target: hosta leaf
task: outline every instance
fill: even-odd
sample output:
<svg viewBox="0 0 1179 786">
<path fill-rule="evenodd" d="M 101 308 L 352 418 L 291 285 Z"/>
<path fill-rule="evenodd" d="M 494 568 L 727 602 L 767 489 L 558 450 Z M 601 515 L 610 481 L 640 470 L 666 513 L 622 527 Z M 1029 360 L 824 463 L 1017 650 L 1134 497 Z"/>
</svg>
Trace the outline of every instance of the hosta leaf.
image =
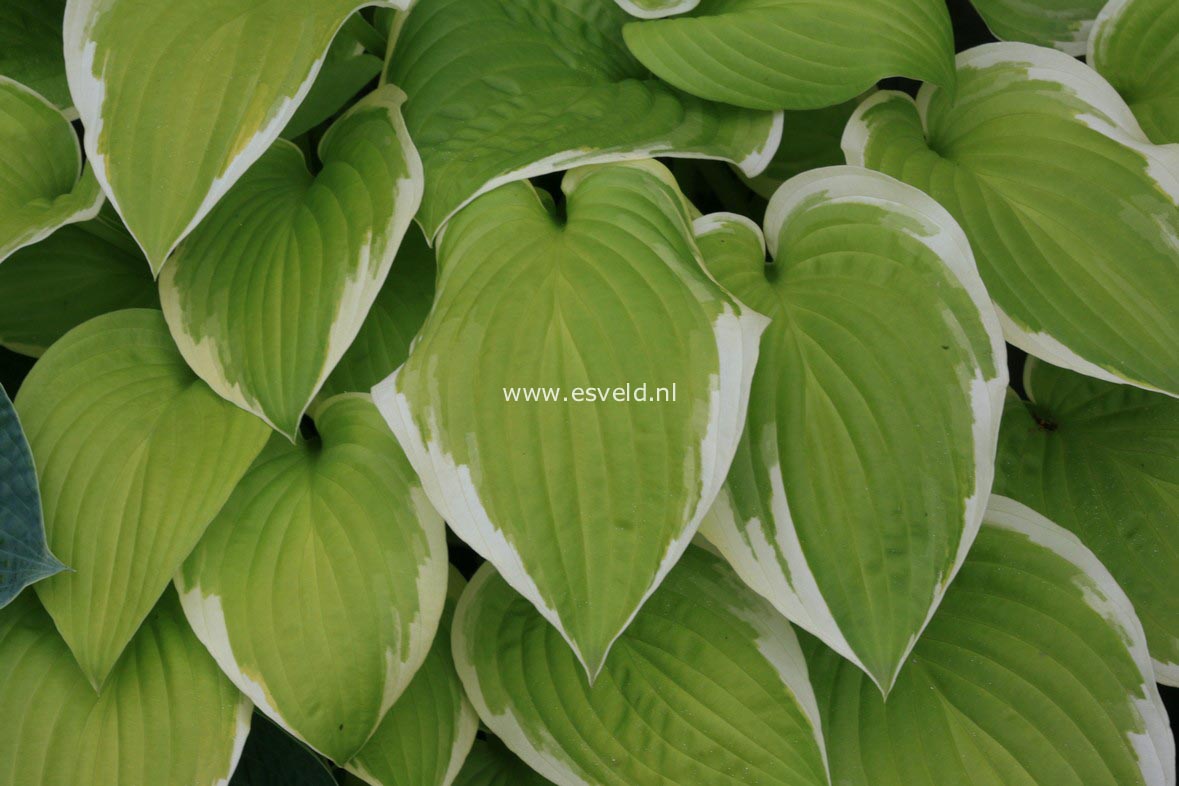
<svg viewBox="0 0 1179 786">
<path fill-rule="evenodd" d="M 343 392 L 368 392 L 376 384 L 396 370 L 407 358 L 411 342 L 421 327 L 432 305 L 436 270 L 435 256 L 415 223 L 407 231 L 388 276 L 354 340 L 320 390 L 319 397 L 326 398 Z"/>
<path fill-rule="evenodd" d="M 402 451 L 367 395 L 351 394 L 327 400 L 313 412 L 318 438 L 295 445 L 276 434 L 238 485 L 175 580 L 190 624 L 229 677 L 268 716 L 332 760 L 346 762 L 363 746 L 425 658 L 441 615 L 447 575 L 443 521 L 430 505 Z"/>
<path fill-rule="evenodd" d="M 682 17 L 632 22 L 622 30 L 629 50 L 658 77 L 691 94 L 752 109 L 816 109 L 850 100 L 885 77 L 904 76 L 952 87 L 954 80 L 952 26 L 943 0 L 825 0 L 821 3 L 796 0 L 704 0 Z"/>
<path fill-rule="evenodd" d="M 176 244 L 192 230 L 230 188 L 276 140 L 312 86 L 336 31 L 355 10 L 368 4 L 404 8 L 407 0 L 263 0 L 244 5 L 240 0 L 208 0 L 198 3 L 177 3 L 170 0 L 74 0 L 68 5 L 64 28 L 65 59 L 71 92 L 86 130 L 85 147 L 95 173 L 157 273 Z"/>
<path fill-rule="evenodd" d="M 1084 55 L 1094 20 L 1107 0 L 971 0 L 992 33 L 1001 40 L 1023 42 L 1054 48 L 1074 56 Z"/>
<path fill-rule="evenodd" d="M 885 693 L 941 598 L 976 534 L 991 486 L 995 448 L 1007 376 L 1001 332 L 961 230 L 941 207 L 915 189 L 867 169 L 840 167 L 809 172 L 785 184 L 769 203 L 766 234 L 776 261 L 767 267 L 760 233 L 747 219 L 717 214 L 696 221 L 706 265 L 720 284 L 773 321 L 762 342 L 745 431 L 725 487 L 702 529 L 751 586 L 773 601 L 780 611 L 864 669 Z"/>
<path fill-rule="evenodd" d="M 45 238 L 60 226 L 89 219 L 96 215 L 103 202 L 103 195 L 89 167 L 84 169 L 76 135 L 70 123 L 59 110 L 39 94 L 5 76 L 0 75 L 0 264 L 16 250 Z"/>
<path fill-rule="evenodd" d="M 86 222 L 64 226 L 42 241 L 17 251 L 0 266 L 0 344 L 25 354 L 39 356 L 52 344 L 71 329 L 96 316 L 125 308 L 159 308 L 157 287 L 138 247 L 109 205 L 104 205 L 97 217 Z"/>
<path fill-rule="evenodd" d="M 5 390 L 0 386 L 0 607 L 7 605 L 28 585 L 62 571 L 65 567 L 50 552 L 47 546 L 36 474 L 32 456 L 15 410 Z"/>
<path fill-rule="evenodd" d="M 454 782 L 454 786 L 552 786 L 552 782 L 548 780 L 522 762 L 496 738 L 476 741 L 462 769 Z"/>
<path fill-rule="evenodd" d="M 402 87 L 410 97 L 405 109 L 408 128 L 424 160 L 427 186 L 419 219 L 430 239 L 454 212 L 477 196 L 502 184 L 578 165 L 662 155 L 719 158 L 738 163 L 747 174 L 755 175 L 767 164 L 781 136 L 781 116 L 714 105 L 675 91 L 656 79 L 623 48 L 620 27 L 630 18 L 610 0 L 420 0 L 397 32 L 387 74 L 387 80 Z"/>
<path fill-rule="evenodd" d="M 241 179 L 178 250 L 160 280 L 161 302 L 172 333 L 188 363 L 220 395 L 252 412 L 293 440 L 304 411 L 358 332 L 391 267 L 396 251 L 419 203 L 422 186 L 421 164 L 399 114 L 404 95 L 389 85 L 367 97 L 333 125 L 318 147 L 323 170 L 311 176 L 300 151 L 289 142 L 279 141 Z"/>
<path fill-rule="evenodd" d="M 860 103 L 856 100 L 821 109 L 785 112 L 783 140 L 769 165 L 762 174 L 752 178 L 741 176 L 749 188 L 768 200 L 784 182 L 806 171 L 845 163 L 841 145 L 842 135 L 849 119 Z"/>
<path fill-rule="evenodd" d="M 0 0 L 0 74 L 7 76 L 34 90 L 61 109 L 73 107 L 66 78 L 62 44 L 62 29 L 66 0 Z"/>
<path fill-rule="evenodd" d="M 337 786 L 330 770 L 317 755 L 259 713 L 253 717 L 250 731 L 240 761 L 228 786 Z"/>
<path fill-rule="evenodd" d="M 850 122 L 843 144 L 849 160 L 896 176 L 928 192 L 955 216 L 971 241 L 984 282 L 1000 313 L 1007 340 L 1043 360 L 1086 374 L 1179 395 L 1179 288 L 1179 148 L 1150 145 L 1123 100 L 1098 74 L 1062 52 L 1020 44 L 992 44 L 960 54 L 957 97 L 926 84 L 916 102 L 901 93 L 882 92 L 864 102 Z"/>
<path fill-rule="evenodd" d="M 35 596 L 27 592 L 0 613 L 0 716 L 5 719 L 4 733 L 0 735 L 0 783 L 4 786 L 117 786 L 179 784 L 187 786 L 226 786 L 250 729 L 251 706 L 218 669 L 187 627 L 173 591 L 166 593 L 137 634 L 99 696 L 91 688 Z"/>
<path fill-rule="evenodd" d="M 577 168 L 564 177 L 567 220 L 557 220 L 528 183 L 511 183 L 479 198 L 451 220 L 440 242 L 437 300 L 405 365 L 374 389 L 374 398 L 421 476 L 432 501 L 458 535 L 485 557 L 564 634 L 591 675 L 599 670 L 612 643 L 685 549 L 721 484 L 740 431 L 764 318 L 743 307 L 704 274 L 691 233 L 688 207 L 667 170 L 653 161 Z M 579 401 L 575 388 L 618 387 L 646 385 L 647 402 Z M 511 388 L 559 388 L 555 400 L 542 403 L 509 400 Z"/>
<path fill-rule="evenodd" d="M 323 66 L 312 87 L 283 131 L 283 138 L 293 139 L 325 121 L 342 108 L 371 81 L 379 75 L 383 68 L 383 61 L 378 57 L 368 53 L 346 26 L 336 37 L 328 51 Z M 354 14 L 350 21 L 358 19 Z"/>
<path fill-rule="evenodd" d="M 902 672 L 886 704 L 860 671 L 812 638 L 802 641 L 822 715 L 834 782 L 846 786 L 944 786 L 954 784 L 1021 786 L 1162 786 L 1175 783 L 1175 750 L 1165 711 L 1154 683 L 1142 630 L 1128 599 L 1095 557 L 1070 534 L 1025 507 L 1003 497 L 992 497 L 985 524 L 961 571 Z"/>
<path fill-rule="evenodd" d="M 763 599 L 745 587 L 722 560 L 700 548 L 691 548 L 619 640 L 614 654 L 592 687 L 556 631 L 487 564 L 476 574 L 459 604 L 453 637 L 455 662 L 468 694 L 484 722 L 523 760 L 558 786 L 646 786 L 650 784 L 828 784 L 816 707 L 800 649 L 790 625 Z"/>
<path fill-rule="evenodd" d="M 1097 380 L 1030 360 L 1023 378 L 1030 402 L 1011 397 L 1004 414 L 995 491 L 1023 502 L 1075 534 L 1102 560 L 1133 602 L 1148 637 L 1158 681 L 1179 686 L 1179 599 L 1174 591 L 1179 569 L 1179 401 L 1166 396 Z"/>
<path fill-rule="evenodd" d="M 1089 41 L 1088 60 L 1118 91 L 1126 101 L 1149 138 L 1156 143 L 1179 143 L 1179 6 L 1170 0 L 1114 0 L 1104 7 Z"/>
<path fill-rule="evenodd" d="M 158 310 L 125 310 L 95 318 L 70 332 L 46 352 L 21 386 L 16 402 L 39 473 L 48 541 L 53 552 L 76 572 L 59 574 L 36 585 L 37 592 L 89 681 L 99 688 L 138 628 L 264 443 L 268 430 L 259 421 L 220 399 L 187 368 L 172 341 Z"/>
<path fill-rule="evenodd" d="M 440 625 L 428 655 L 411 682 L 365 746 L 345 767 L 371 786 L 450 786 L 454 781 L 473 744 L 479 723 L 456 672 L 451 652 L 451 632 L 454 608 L 466 584 L 461 575 L 451 567 L 445 607 Z"/>
</svg>

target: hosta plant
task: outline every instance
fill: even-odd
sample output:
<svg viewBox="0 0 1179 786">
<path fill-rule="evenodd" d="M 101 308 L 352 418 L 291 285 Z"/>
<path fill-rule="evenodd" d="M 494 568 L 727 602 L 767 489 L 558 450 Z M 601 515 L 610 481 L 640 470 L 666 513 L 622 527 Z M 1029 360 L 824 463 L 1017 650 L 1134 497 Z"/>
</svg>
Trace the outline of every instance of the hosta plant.
<svg viewBox="0 0 1179 786">
<path fill-rule="evenodd" d="M 1179 677 L 1179 5 L 1154 0 L 0 0 L 0 786 L 1176 786 L 1176 748 L 1168 716 Z"/>
</svg>

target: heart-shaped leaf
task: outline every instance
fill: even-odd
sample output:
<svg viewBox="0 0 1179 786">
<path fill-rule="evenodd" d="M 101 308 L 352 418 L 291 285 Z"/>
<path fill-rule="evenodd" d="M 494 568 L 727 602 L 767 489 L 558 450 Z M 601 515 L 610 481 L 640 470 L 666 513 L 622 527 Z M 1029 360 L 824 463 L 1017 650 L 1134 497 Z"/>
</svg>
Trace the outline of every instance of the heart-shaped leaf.
<svg viewBox="0 0 1179 786">
<path fill-rule="evenodd" d="M 23 383 L 15 401 L 38 469 L 49 547 L 76 572 L 59 574 L 36 585 L 37 592 L 89 681 L 100 688 L 131 638 L 265 442 L 269 430 L 256 419 L 222 400 L 191 372 L 175 348 L 160 312 L 151 310 L 125 310 L 94 318 L 70 332 L 46 352 Z"/>
<path fill-rule="evenodd" d="M 1076 538 L 1029 509 L 1003 497 L 992 497 L 985 523 L 961 571 L 897 681 L 887 703 L 856 668 L 808 636 L 802 640 L 822 715 L 834 782 L 844 786 L 945 786 L 949 784 L 1003 784 L 1007 786 L 1164 786 L 1175 783 L 1175 749 L 1166 714 L 1155 685 L 1143 633 L 1130 602 L 1103 566 Z"/>
<path fill-rule="evenodd" d="M 1179 143 L 1179 5 L 1169 0 L 1111 0 L 1098 18 L 1089 41 L 1088 62 L 1110 82 L 1127 102 L 1146 134 L 1155 144 Z"/>
<path fill-rule="evenodd" d="M 623 30 L 627 48 L 657 76 L 680 89 L 703 98 L 754 109 L 816 109 L 851 100 L 884 77 L 903 76 L 953 87 L 953 36 L 949 14 L 943 0 L 825 0 L 821 3 L 792 0 L 704 0 L 682 16 L 629 23 Z"/>
<path fill-rule="evenodd" d="M 424 159 L 427 187 L 419 220 L 431 240 L 452 214 L 480 194 L 507 183 L 579 165 L 662 155 L 721 158 L 738 164 L 749 176 L 765 168 L 781 137 L 781 117 L 711 104 L 675 91 L 653 77 L 623 47 L 621 27 L 630 18 L 610 0 L 420 0 L 396 32 L 386 78 L 410 95 L 405 110 L 408 128 Z"/>
<path fill-rule="evenodd" d="M 889 177 L 858 168 L 840 167 L 809 172 L 785 184 L 770 201 L 765 232 L 776 261 L 767 267 L 761 234 L 749 220 L 717 214 L 696 221 L 707 268 L 723 287 L 773 320 L 763 339 L 745 431 L 725 487 L 702 529 L 749 583 L 789 617 L 865 670 L 885 693 L 940 600 L 978 530 L 993 477 L 993 462 L 1007 375 L 1002 334 L 962 232 L 947 213 L 924 194 Z"/>
<path fill-rule="evenodd" d="M 636 786 L 709 783 L 718 786 L 749 784 L 812 786 L 828 783 L 821 731 L 803 657 L 789 623 L 766 601 L 744 586 L 721 559 L 697 547 L 688 551 L 616 644 L 615 652 L 592 687 L 559 634 L 487 564 L 473 578 L 459 604 L 454 625 L 454 655 L 459 674 L 482 720 L 525 762 L 558 785 Z"/>
<path fill-rule="evenodd" d="M 849 161 L 889 173 L 929 193 L 958 220 L 970 240 L 983 279 L 1000 315 L 1008 341 L 1044 360 L 1088 375 L 1179 394 L 1179 280 L 1179 147 L 1150 144 L 1125 103 L 1098 74 L 1062 52 L 1020 44 L 992 44 L 960 54 L 957 94 L 925 85 L 916 101 L 901 93 L 881 92 L 865 101 L 850 122 L 843 143 Z"/>
<path fill-rule="evenodd" d="M 173 336 L 189 364 L 220 395 L 260 417 L 293 441 L 304 411 L 357 334 L 390 269 L 399 245 L 421 200 L 422 166 L 399 113 L 404 94 L 388 85 L 362 100 L 331 127 L 318 148 L 323 169 L 312 177 L 300 151 L 288 141 L 277 142 L 230 191 L 179 249 L 160 279 L 161 302 Z"/>
<path fill-rule="evenodd" d="M 126 308 L 159 308 L 157 287 L 139 249 L 111 207 L 105 204 L 96 218 L 86 222 L 64 226 L 42 241 L 18 250 L 0 266 L 0 344 L 23 354 L 38 356 L 71 329 L 96 316 Z"/>
<path fill-rule="evenodd" d="M 528 183 L 513 183 L 486 194 L 456 215 L 440 239 L 437 300 L 404 366 L 374 389 L 374 398 L 418 472 L 431 499 L 457 534 L 486 558 L 564 634 L 591 675 L 599 671 L 613 642 L 685 549 L 722 482 L 740 433 L 764 318 L 741 305 L 705 274 L 691 232 L 689 207 L 665 167 L 650 161 L 579 168 L 564 176 L 567 219 L 558 220 Z"/>
<path fill-rule="evenodd" d="M 34 90 L 61 109 L 72 111 L 72 101 L 67 84 L 62 46 L 62 31 L 66 0 L 0 0 L 0 73 L 9 77 Z"/>
<path fill-rule="evenodd" d="M 59 109 L 33 90 L 5 76 L 0 76 L 0 264 L 16 250 L 41 240 L 63 225 L 86 220 L 95 216 L 102 205 L 103 195 L 90 168 L 84 169 L 78 142 L 72 126 Z"/>
<path fill-rule="evenodd" d="M 345 767 L 371 786 L 451 786 L 473 745 L 479 724 L 478 717 L 467 698 L 454 666 L 451 650 L 451 634 L 454 609 L 467 582 L 451 567 L 445 607 L 437 633 L 426 660 L 363 749 Z"/>
<path fill-rule="evenodd" d="M 316 754 L 260 713 L 256 713 L 252 720 L 250 731 L 240 761 L 228 786 L 336 786 L 336 782 L 330 770 Z"/>
<path fill-rule="evenodd" d="M 995 0 L 972 0 L 973 5 L 995 36 L 1001 40 L 1023 42 L 1054 48 L 1074 56 L 1085 54 L 1091 28 L 1106 0 Z"/>
<path fill-rule="evenodd" d="M 1011 396 L 1004 414 L 995 491 L 1023 502 L 1078 536 L 1103 562 L 1133 602 L 1149 640 L 1158 681 L 1179 686 L 1179 598 L 1175 591 L 1175 579 L 1179 574 L 1179 526 L 1175 525 L 1179 502 L 1179 399 L 1074 374 L 1031 359 L 1025 368 L 1024 385 L 1030 401 Z"/>
<path fill-rule="evenodd" d="M 0 613 L 0 717 L 4 717 L 4 733 L 0 735 L 0 784 L 7 786 L 116 786 L 180 784 L 187 786 L 225 786 L 237 762 L 250 729 L 251 705 L 221 673 L 186 625 L 174 592 L 168 591 L 137 633 L 100 695 L 96 695 L 55 629 L 53 622 L 32 594 L 27 592 Z"/>
<path fill-rule="evenodd" d="M 189 623 L 233 681 L 268 716 L 335 762 L 347 762 L 362 748 L 424 660 L 442 612 L 447 577 L 444 523 L 427 500 L 401 449 L 367 395 L 351 394 L 327 400 L 313 412 L 318 437 L 296 445 L 277 434 L 250 468 L 177 576 L 176 582 Z"/>
<path fill-rule="evenodd" d="M 476 740 L 453 786 L 553 786 L 551 782 L 527 766 L 497 739 Z"/>
<path fill-rule="evenodd" d="M 18 417 L 5 390 L 0 386 L 0 609 L 8 604 L 28 585 L 66 569 L 51 553 L 46 543 L 41 504 L 34 463 Z"/>
<path fill-rule="evenodd" d="M 198 3 L 177 3 L 170 0 L 71 0 L 64 22 L 65 59 L 71 92 L 84 125 L 86 154 L 100 182 L 144 251 L 154 272 L 158 272 L 169 254 L 278 137 L 314 83 L 335 33 L 353 12 L 366 5 L 405 8 L 408 0 L 261 0 L 244 5 L 238 0 L 208 0 Z"/>
<path fill-rule="evenodd" d="M 430 311 L 433 302 L 436 270 L 435 256 L 416 224 L 408 229 L 387 278 L 354 340 L 320 390 L 319 397 L 324 399 L 344 392 L 366 392 L 397 369 L 407 359 L 410 346 Z"/>
</svg>

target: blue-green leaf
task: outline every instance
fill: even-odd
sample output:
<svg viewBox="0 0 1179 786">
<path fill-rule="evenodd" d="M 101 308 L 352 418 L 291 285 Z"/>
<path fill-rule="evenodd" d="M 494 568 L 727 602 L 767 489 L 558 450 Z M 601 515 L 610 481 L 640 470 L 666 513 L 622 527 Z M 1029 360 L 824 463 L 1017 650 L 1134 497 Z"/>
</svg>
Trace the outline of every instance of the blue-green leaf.
<svg viewBox="0 0 1179 786">
<path fill-rule="evenodd" d="M 0 386 L 0 607 L 7 605 L 24 587 L 66 569 L 50 552 L 46 542 L 40 497 L 33 459 L 15 410 L 5 390 Z"/>
</svg>

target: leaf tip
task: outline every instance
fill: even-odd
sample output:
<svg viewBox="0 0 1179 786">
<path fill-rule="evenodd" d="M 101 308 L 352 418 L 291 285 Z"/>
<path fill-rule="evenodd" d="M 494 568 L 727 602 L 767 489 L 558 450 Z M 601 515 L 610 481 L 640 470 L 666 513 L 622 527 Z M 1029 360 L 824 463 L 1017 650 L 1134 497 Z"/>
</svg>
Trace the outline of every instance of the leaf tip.
<svg viewBox="0 0 1179 786">
<path fill-rule="evenodd" d="M 573 651 L 586 674 L 588 684 L 591 688 L 603 671 L 615 639 L 611 640 L 603 646 L 596 644 L 589 646 L 584 646 L 580 643 L 569 640 Z"/>
</svg>

